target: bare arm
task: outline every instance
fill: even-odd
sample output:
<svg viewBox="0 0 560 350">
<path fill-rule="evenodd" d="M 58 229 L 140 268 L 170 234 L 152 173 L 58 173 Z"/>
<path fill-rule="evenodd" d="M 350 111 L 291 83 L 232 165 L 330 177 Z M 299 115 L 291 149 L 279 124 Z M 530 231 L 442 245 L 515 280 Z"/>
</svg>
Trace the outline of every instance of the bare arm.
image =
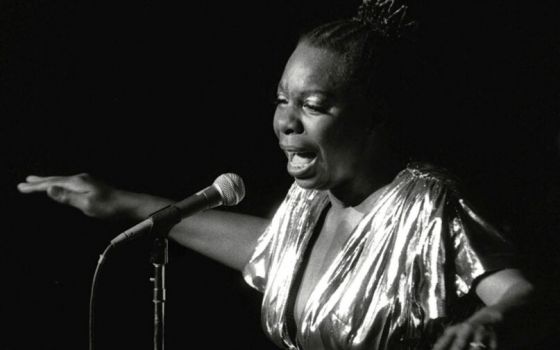
<svg viewBox="0 0 560 350">
<path fill-rule="evenodd" d="M 25 182 L 18 185 L 19 192 L 26 193 L 45 192 L 48 196 L 57 202 L 75 207 L 88 216 L 106 219 L 117 217 L 126 217 L 134 221 L 140 221 L 155 211 L 171 203 L 171 200 L 147 194 L 137 193 L 119 190 L 102 183 L 85 174 L 80 174 L 73 176 L 61 176 L 45 177 L 31 176 L 27 177 Z M 177 242 L 185 246 L 240 271 L 249 259 L 258 238 L 268 224 L 269 220 L 258 217 L 218 210 L 210 210 L 185 219 L 171 230 L 170 237 Z"/>
</svg>

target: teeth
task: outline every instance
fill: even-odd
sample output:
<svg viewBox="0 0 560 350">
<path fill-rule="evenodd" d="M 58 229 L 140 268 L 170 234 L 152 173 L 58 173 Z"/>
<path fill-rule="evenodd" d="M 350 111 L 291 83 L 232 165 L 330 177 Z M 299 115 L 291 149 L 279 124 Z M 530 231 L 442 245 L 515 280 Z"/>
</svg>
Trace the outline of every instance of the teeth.
<svg viewBox="0 0 560 350">
<path fill-rule="evenodd" d="M 293 152 L 288 152 L 288 158 L 290 162 L 292 161 L 295 155 L 295 153 Z"/>
<path fill-rule="evenodd" d="M 314 158 L 314 154 L 310 152 L 289 152 L 288 155 L 289 161 L 292 166 L 300 168 L 304 167 L 308 165 L 312 162 Z"/>
</svg>

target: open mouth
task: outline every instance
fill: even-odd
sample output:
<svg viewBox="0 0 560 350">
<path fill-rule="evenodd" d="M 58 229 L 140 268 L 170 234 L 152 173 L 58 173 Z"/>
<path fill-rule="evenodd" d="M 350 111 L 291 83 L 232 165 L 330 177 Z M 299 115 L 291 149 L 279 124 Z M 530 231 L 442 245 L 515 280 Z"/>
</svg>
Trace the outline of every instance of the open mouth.
<svg viewBox="0 0 560 350">
<path fill-rule="evenodd" d="M 287 151 L 288 158 L 290 166 L 294 169 L 302 169 L 307 167 L 311 165 L 316 158 L 316 153 L 312 152 L 297 152 Z"/>
</svg>

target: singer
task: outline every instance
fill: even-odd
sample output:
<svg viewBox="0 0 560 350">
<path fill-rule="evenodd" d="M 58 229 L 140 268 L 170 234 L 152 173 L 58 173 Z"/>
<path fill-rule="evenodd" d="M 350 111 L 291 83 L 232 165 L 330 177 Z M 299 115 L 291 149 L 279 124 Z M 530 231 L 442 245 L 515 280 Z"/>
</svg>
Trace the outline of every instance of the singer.
<svg viewBox="0 0 560 350">
<path fill-rule="evenodd" d="M 263 293 L 262 320 L 264 331 L 279 348 L 308 350 L 341 349 L 397 350 L 404 349 L 467 350 L 524 348 L 529 333 L 527 310 L 535 304 L 534 286 L 515 265 L 513 247 L 497 230 L 479 216 L 452 176 L 435 166 L 411 162 L 402 135 L 414 133 L 412 120 L 422 118 L 405 112 L 414 93 L 407 94 L 406 72 L 412 63 L 409 36 L 414 29 L 404 7 L 389 0 L 372 1 L 361 4 L 356 17 L 323 24 L 303 34 L 287 63 L 278 86 L 274 131 L 287 158 L 287 171 L 295 180 L 272 220 L 218 210 L 208 210 L 186 218 L 171 229 L 170 236 L 176 242 L 241 271 L 249 284 Z M 71 176 L 30 176 L 17 187 L 23 193 L 44 192 L 55 201 L 78 208 L 86 215 L 99 218 L 125 216 L 137 221 L 170 204 L 169 200 L 146 194 L 127 192 L 99 182 L 86 174 Z"/>
</svg>

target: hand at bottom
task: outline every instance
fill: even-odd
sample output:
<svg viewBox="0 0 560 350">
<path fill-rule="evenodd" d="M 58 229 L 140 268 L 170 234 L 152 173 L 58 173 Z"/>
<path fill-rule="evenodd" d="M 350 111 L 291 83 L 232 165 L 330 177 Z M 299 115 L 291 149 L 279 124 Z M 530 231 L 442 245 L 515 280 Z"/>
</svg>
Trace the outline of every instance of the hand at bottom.
<svg viewBox="0 0 560 350">
<path fill-rule="evenodd" d="M 468 322 L 464 322 L 447 328 L 443 334 L 434 345 L 433 350 L 496 350 L 498 342 L 495 330 L 490 326 Z"/>
</svg>

